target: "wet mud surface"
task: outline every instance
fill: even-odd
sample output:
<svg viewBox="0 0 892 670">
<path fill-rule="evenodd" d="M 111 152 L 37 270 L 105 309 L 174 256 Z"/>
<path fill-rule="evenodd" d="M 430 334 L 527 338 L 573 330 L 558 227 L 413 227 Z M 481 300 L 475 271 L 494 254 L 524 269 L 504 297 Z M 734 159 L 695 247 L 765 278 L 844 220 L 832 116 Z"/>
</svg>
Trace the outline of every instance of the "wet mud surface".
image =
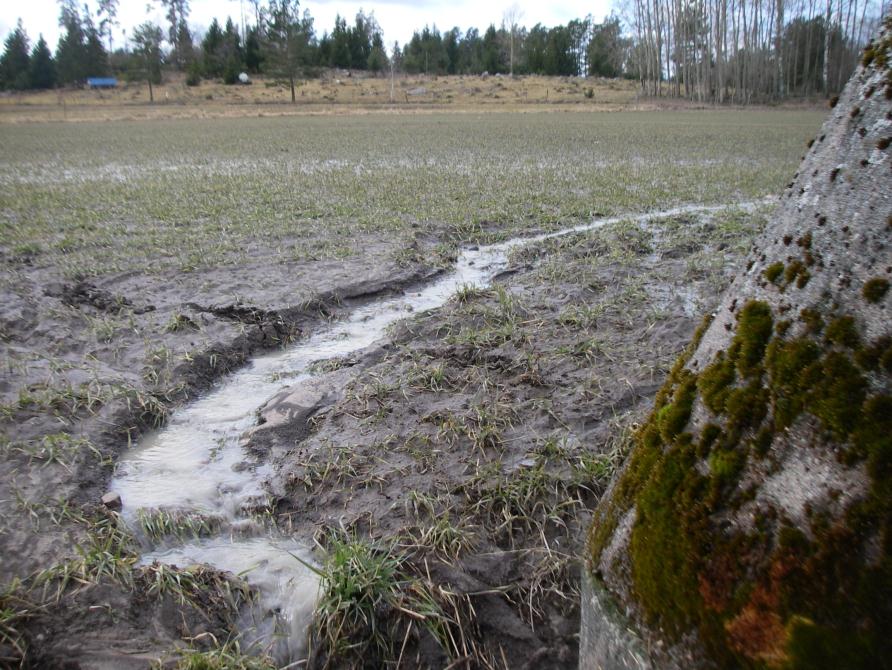
<svg viewBox="0 0 892 670">
<path fill-rule="evenodd" d="M 80 280 L 63 278 L 56 269 L 19 256 L 2 258 L 3 301 L 0 305 L 0 450 L 0 572 L 4 586 L 3 605 L 23 614 L 5 622 L 0 641 L 0 663 L 18 663 L 23 655 L 34 667 L 49 667 L 84 657 L 84 667 L 145 667 L 149 660 L 193 637 L 180 625 L 145 626 L 179 608 L 205 621 L 205 642 L 233 632 L 231 612 L 207 614 L 138 592 L 131 579 L 124 585 L 94 560 L 110 553 L 109 565 L 131 571 L 137 557 L 129 541 L 97 542 L 97 535 L 116 515 L 98 502 L 108 488 L 117 458 L 143 434 L 166 422 L 171 411 L 195 398 L 258 352 L 278 349 L 352 306 L 436 275 L 447 260 L 430 251 L 431 240 L 415 238 L 413 248 L 427 250 L 434 263 L 406 262 L 405 242 L 369 240 L 366 255 L 345 260 L 271 264 L 262 256 L 256 263 L 164 277 L 138 272 Z M 232 603 L 209 588 L 205 606 L 218 599 L 225 611 Z M 139 653 L 131 653 L 131 640 L 142 640 Z M 77 620 L 77 625 L 59 625 L 66 617 Z M 68 575 L 74 566 L 84 574 Z"/>
<path fill-rule="evenodd" d="M 406 666 L 446 667 L 457 661 L 473 667 L 569 667 L 577 658 L 579 553 L 590 511 L 624 454 L 626 433 L 647 411 L 663 376 L 705 313 L 710 312 L 763 219 L 764 207 L 756 212 L 733 209 L 612 225 L 597 231 L 567 235 L 513 250 L 507 268 L 488 289 L 463 288 L 442 308 L 409 316 L 369 349 L 317 365 L 308 383 L 287 387 L 267 402 L 243 442 L 247 462 L 268 468 L 266 514 L 277 531 L 316 549 L 319 562 L 335 537 L 359 540 L 397 557 L 406 588 L 423 585 L 452 622 L 442 639 L 397 606 L 379 613 L 383 632 L 396 640 L 390 647 Z M 252 595 L 244 582 L 209 569 L 171 589 L 163 567 L 138 567 L 138 548 L 109 530 L 116 515 L 97 503 L 111 481 L 114 464 L 129 444 L 259 351 L 307 337 L 320 325 L 387 291 L 413 290 L 441 270 L 449 259 L 397 263 L 395 243 L 378 242 L 362 258 L 286 265 L 252 264 L 168 279 L 134 274 L 67 283 L 22 260 L 4 264 L 6 291 L 0 323 L 5 364 L 0 379 L 4 459 L 0 465 L 2 575 L 27 581 L 3 602 L 27 602 L 26 611 L 0 645 L 3 657 L 48 667 L 145 667 L 150 657 L 171 660 L 174 647 L 207 648 L 237 632 L 237 612 Z M 386 644 L 357 655 L 329 656 L 318 624 L 312 664 L 375 665 L 386 660 Z M 418 249 L 433 250 L 436 240 L 418 239 Z M 362 638 L 365 630 L 343 631 Z"/>
</svg>

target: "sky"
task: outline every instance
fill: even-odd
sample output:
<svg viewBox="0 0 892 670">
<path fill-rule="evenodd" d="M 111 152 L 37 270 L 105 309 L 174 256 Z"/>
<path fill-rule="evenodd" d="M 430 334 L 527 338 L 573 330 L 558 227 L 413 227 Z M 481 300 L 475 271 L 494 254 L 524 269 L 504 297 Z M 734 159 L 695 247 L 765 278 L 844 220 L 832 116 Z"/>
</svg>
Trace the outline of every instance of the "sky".
<svg viewBox="0 0 892 670">
<path fill-rule="evenodd" d="M 597 22 L 609 15 L 611 0 L 573 0 L 544 2 L 540 0 L 377 0 L 361 2 L 338 0 L 307 0 L 301 3 L 301 9 L 309 9 L 318 35 L 331 30 L 337 13 L 346 18 L 349 25 L 359 9 L 374 13 L 389 47 L 396 40 L 402 44 L 410 39 L 413 31 L 428 25 L 436 25 L 442 32 L 458 25 L 463 31 L 473 26 L 483 30 L 491 23 L 499 25 L 505 12 L 514 3 L 522 12 L 521 24 L 530 27 L 539 22 L 549 27 L 591 14 Z M 56 0 L 26 0 L 20 3 L 13 0 L 2 0 L 0 10 L 0 39 L 4 39 L 15 27 L 17 19 L 21 18 L 33 46 L 41 33 L 54 51 L 60 32 L 58 21 L 59 10 Z M 215 16 L 223 23 L 228 15 L 237 23 L 241 22 L 242 7 L 250 24 L 251 8 L 248 0 L 191 0 L 190 26 L 201 35 Z M 165 28 L 164 15 L 158 3 L 145 0 L 120 0 L 118 17 L 121 27 L 128 30 L 150 19 Z M 113 38 L 116 49 L 124 36 L 119 28 Z M 91 0 L 90 5 L 95 8 L 96 0 Z"/>
</svg>

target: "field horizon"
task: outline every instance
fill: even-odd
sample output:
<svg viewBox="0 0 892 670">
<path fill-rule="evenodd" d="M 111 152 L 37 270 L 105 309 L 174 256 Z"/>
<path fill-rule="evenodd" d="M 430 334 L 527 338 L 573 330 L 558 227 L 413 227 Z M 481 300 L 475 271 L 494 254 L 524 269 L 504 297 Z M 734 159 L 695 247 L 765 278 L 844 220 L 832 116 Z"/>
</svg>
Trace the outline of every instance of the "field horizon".
<svg viewBox="0 0 892 670">
<path fill-rule="evenodd" d="M 163 83 L 154 87 L 154 102 L 150 102 L 147 83 L 122 81 L 117 89 L 92 91 L 85 88 L 64 88 L 41 91 L 0 93 L 0 124 L 167 119 L 366 114 L 406 114 L 512 112 L 523 113 L 649 111 L 772 109 L 812 111 L 824 109 L 827 101 L 820 97 L 785 101 L 776 105 L 757 104 L 745 107 L 692 102 L 676 98 L 644 96 L 636 80 L 575 77 L 450 75 L 446 76 L 397 74 L 394 78 L 353 71 L 328 70 L 318 78 L 300 80 L 297 90 L 297 102 L 291 103 L 288 84 L 258 75 L 247 85 L 224 85 L 218 80 L 205 80 L 195 87 L 187 86 L 182 73 L 167 73 Z"/>
</svg>

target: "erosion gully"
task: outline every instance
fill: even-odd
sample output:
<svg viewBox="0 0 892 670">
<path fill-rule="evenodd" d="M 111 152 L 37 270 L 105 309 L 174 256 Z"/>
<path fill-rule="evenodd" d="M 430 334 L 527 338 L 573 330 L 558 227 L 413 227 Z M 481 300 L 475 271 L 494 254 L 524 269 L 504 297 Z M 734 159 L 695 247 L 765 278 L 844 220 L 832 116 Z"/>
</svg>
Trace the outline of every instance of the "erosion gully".
<svg viewBox="0 0 892 670">
<path fill-rule="evenodd" d="M 250 514 L 266 497 L 264 482 L 272 472 L 270 464 L 257 465 L 243 450 L 240 438 L 257 423 L 257 410 L 284 387 L 295 387 L 311 376 L 310 367 L 315 362 L 358 352 L 385 336 L 386 327 L 410 313 L 441 307 L 462 285 L 485 287 L 507 266 L 509 253 L 514 248 L 631 219 L 641 223 L 668 216 L 705 213 L 729 207 L 691 205 L 643 215 L 605 218 L 560 231 L 462 250 L 454 269 L 417 290 L 376 300 L 355 309 L 345 318 L 326 325 L 310 337 L 283 350 L 259 356 L 243 369 L 222 379 L 211 391 L 175 412 L 165 427 L 145 436 L 118 461 L 111 487 L 123 500 L 122 517 L 141 539 L 144 549 L 140 562 L 184 566 L 203 564 L 241 576 L 260 594 L 256 606 L 243 614 L 239 626 L 243 644 L 272 655 L 284 665 L 301 658 L 306 652 L 306 633 L 316 601 L 319 586 L 317 574 L 306 566 L 314 562 L 312 547 L 284 536 Z M 215 518 L 221 530 L 214 536 L 180 543 L 169 539 L 154 545 L 139 529 L 139 514 L 156 511 Z M 730 206 L 750 208 L 753 202 Z"/>
</svg>

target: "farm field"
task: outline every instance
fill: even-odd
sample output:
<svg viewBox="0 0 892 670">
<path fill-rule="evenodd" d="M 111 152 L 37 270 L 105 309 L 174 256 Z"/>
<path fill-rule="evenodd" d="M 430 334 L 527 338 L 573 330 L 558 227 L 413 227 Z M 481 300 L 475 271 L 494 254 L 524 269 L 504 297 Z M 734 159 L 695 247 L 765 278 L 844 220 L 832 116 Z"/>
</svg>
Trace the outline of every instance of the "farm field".
<svg viewBox="0 0 892 670">
<path fill-rule="evenodd" d="M 790 177 L 824 116 L 816 110 L 683 111 L 330 115 L 0 125 L 0 343 L 4 364 L 0 374 L 0 573 L 5 583 L 2 649 L 48 664 L 76 648 L 76 655 L 138 665 L 154 658 L 185 659 L 174 652 L 238 655 L 234 645 L 219 647 L 234 628 L 241 584 L 210 569 L 171 579 L 171 569 L 138 565 L 139 542 L 98 504 L 123 450 L 259 352 L 298 342 L 381 296 L 416 290 L 452 267 L 460 250 L 618 217 L 613 224 L 514 249 L 492 288 L 462 289 L 441 309 L 406 315 L 375 351 L 326 363 L 315 371 L 318 384 L 334 389 L 306 436 L 306 424 L 285 430 L 293 450 L 259 430 L 245 444 L 255 460 L 275 453 L 263 522 L 296 536 L 351 552 L 359 540 L 387 547 L 394 580 L 380 592 L 390 608 L 372 647 L 349 651 L 385 659 L 405 654 L 439 668 L 465 656 L 485 667 L 518 667 L 522 658 L 564 667 L 575 659 L 576 554 L 590 509 L 624 454 L 623 434 L 646 412 L 667 368 L 720 294 Z M 343 652 L 335 632 L 362 637 L 362 620 L 339 621 L 331 610 L 315 619 L 318 663 Z M 410 624 L 424 597 L 429 627 Z M 348 537 L 328 536 L 335 518 Z M 170 608 L 178 609 L 184 625 L 170 624 Z"/>
</svg>

